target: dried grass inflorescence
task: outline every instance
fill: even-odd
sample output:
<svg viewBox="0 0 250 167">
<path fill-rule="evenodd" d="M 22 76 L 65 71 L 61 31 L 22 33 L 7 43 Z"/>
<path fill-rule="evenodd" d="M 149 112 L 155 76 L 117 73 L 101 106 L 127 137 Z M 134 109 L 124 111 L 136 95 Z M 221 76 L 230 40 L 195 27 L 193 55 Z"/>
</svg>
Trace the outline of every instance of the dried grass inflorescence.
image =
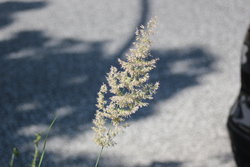
<svg viewBox="0 0 250 167">
<path fill-rule="evenodd" d="M 95 137 L 95 142 L 102 147 L 107 147 L 115 145 L 114 137 L 125 127 L 128 125 L 124 122 L 127 117 L 134 113 L 139 109 L 148 105 L 147 100 L 153 99 L 153 94 L 155 94 L 160 84 L 157 82 L 153 84 L 149 82 L 149 72 L 156 67 L 155 66 L 157 59 L 151 58 L 150 52 L 151 42 L 150 37 L 153 33 L 153 30 L 156 24 L 156 19 L 153 19 L 148 22 L 146 29 L 144 26 L 140 26 L 139 30 L 136 31 L 136 42 L 133 43 L 133 47 L 127 55 L 126 53 L 126 61 L 119 59 L 118 60 L 121 66 L 121 70 L 119 70 L 115 67 L 111 67 L 110 71 L 107 75 L 107 84 L 103 84 L 100 89 L 98 93 L 97 104 L 97 109 L 95 117 L 93 121 L 94 125 L 93 130 L 96 132 Z"/>
</svg>

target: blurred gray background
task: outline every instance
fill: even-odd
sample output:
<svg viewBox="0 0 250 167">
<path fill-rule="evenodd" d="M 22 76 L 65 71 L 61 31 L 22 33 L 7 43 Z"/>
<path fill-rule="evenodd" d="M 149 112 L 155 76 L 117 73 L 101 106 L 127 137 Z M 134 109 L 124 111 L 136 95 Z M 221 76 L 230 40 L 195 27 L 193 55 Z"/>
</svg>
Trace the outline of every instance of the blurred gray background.
<svg viewBox="0 0 250 167">
<path fill-rule="evenodd" d="M 93 167 L 98 153 L 99 149 L 93 142 L 92 120 L 95 112 L 96 95 L 101 84 L 105 79 L 105 74 L 111 65 L 117 65 L 117 58 L 123 56 L 132 44 L 136 27 L 147 22 L 152 16 L 158 16 L 158 23 L 157 32 L 153 38 L 152 54 L 160 59 L 152 75 L 152 81 L 160 81 L 161 85 L 157 94 L 149 107 L 136 113 L 129 121 L 131 125 L 126 131 L 117 138 L 117 145 L 113 148 L 105 150 L 99 167 L 235 167 L 225 124 L 230 107 L 234 101 L 239 90 L 239 70 L 241 46 L 250 20 L 250 1 L 220 0 L 93 0 L 63 0 L 25 1 L 21 0 L 11 1 L 0 0 L 0 167 L 6 167 L 10 158 L 12 146 L 20 148 L 21 155 L 16 162 L 16 166 L 25 167 L 32 158 L 34 133 L 45 131 L 55 114 L 60 115 L 48 140 L 47 151 L 43 165 L 47 167 Z"/>
</svg>

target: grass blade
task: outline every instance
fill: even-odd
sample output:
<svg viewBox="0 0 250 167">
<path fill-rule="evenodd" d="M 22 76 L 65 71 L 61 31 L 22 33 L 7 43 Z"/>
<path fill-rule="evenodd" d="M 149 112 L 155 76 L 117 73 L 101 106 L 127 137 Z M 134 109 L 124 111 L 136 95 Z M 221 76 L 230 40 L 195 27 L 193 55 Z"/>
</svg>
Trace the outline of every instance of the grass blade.
<svg viewBox="0 0 250 167">
<path fill-rule="evenodd" d="M 45 151 L 47 140 L 49 133 L 55 122 L 57 118 L 57 116 L 56 116 L 51 123 L 48 129 L 48 131 L 44 140 L 43 145 L 42 153 L 39 161 L 38 167 L 40 167 L 42 163 L 44 157 Z"/>
<path fill-rule="evenodd" d="M 19 152 L 17 148 L 15 146 L 12 151 L 12 154 L 11 159 L 9 165 L 11 167 L 15 166 L 14 165 L 15 156 L 16 158 L 19 154 Z"/>
</svg>

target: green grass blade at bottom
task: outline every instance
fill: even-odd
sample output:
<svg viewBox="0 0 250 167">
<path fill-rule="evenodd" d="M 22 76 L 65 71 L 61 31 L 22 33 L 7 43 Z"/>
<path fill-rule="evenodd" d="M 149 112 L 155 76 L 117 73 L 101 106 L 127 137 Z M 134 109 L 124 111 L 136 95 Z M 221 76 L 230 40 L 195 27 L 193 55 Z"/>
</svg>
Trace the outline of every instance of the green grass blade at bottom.
<svg viewBox="0 0 250 167">
<path fill-rule="evenodd" d="M 48 136 L 50 132 L 50 131 L 54 124 L 57 118 L 57 116 L 56 116 L 51 123 L 48 129 L 48 133 L 47 133 L 43 143 L 43 147 L 41 156 L 39 162 L 38 167 L 41 167 L 41 163 L 42 164 L 45 152 L 46 145 Z"/>
</svg>

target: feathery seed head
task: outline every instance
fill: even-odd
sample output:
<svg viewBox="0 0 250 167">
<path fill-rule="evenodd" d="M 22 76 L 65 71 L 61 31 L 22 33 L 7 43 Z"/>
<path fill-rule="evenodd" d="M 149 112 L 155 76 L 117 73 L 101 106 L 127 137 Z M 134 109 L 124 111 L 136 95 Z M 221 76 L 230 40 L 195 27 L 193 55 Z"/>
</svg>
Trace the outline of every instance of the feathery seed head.
<svg viewBox="0 0 250 167">
<path fill-rule="evenodd" d="M 148 105 L 147 100 L 152 99 L 157 90 L 159 86 L 158 81 L 154 84 L 148 83 L 150 78 L 149 73 L 151 70 L 155 68 L 155 65 L 158 59 L 150 59 L 151 56 L 149 52 L 150 52 L 151 43 L 150 36 L 153 34 L 156 23 L 156 19 L 153 19 L 148 22 L 147 27 L 141 26 L 136 32 L 136 40 L 133 44 L 133 49 L 130 49 L 128 54 L 126 54 L 126 60 L 117 59 L 121 67 L 120 71 L 115 67 L 111 67 L 109 72 L 106 77 L 108 84 L 103 84 L 100 89 L 98 93 L 97 102 L 97 109 L 95 117 L 93 121 L 94 125 L 93 129 L 96 133 L 95 134 L 95 142 L 99 145 L 103 147 L 107 147 L 115 145 L 114 139 L 117 135 L 124 128 L 128 125 L 124 123 L 125 119 L 135 112 L 140 108 L 144 107 Z M 108 98 L 106 94 L 111 94 Z"/>
</svg>

